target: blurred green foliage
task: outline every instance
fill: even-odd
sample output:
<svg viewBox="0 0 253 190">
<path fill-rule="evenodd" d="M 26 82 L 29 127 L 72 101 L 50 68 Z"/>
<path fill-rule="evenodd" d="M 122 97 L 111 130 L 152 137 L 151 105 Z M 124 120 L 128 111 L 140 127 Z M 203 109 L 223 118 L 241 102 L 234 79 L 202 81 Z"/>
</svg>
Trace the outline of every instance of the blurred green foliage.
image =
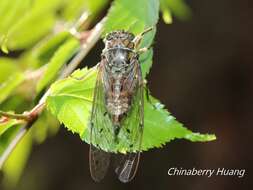
<svg viewBox="0 0 253 190">
<path fill-rule="evenodd" d="M 44 72 L 43 76 L 39 81 L 36 87 L 37 91 L 38 92 L 39 92 L 49 84 L 52 80 L 56 78 L 56 76 L 59 72 L 63 65 L 67 63 L 67 62 L 78 50 L 80 46 L 79 41 L 73 37 L 69 39 L 63 44 L 61 46 L 54 54 L 53 58 L 49 61 L 46 69 Z"/>
<path fill-rule="evenodd" d="M 70 34 L 69 29 L 74 26 L 83 13 L 89 14 L 88 23 L 91 23 L 100 13 L 109 2 L 105 0 L 92 1 L 74 0 L 0 0 L 0 44 L 3 56 L 0 59 L 0 109 L 5 111 L 14 110 L 19 113 L 28 110 L 34 106 L 35 98 L 40 91 L 47 87 L 56 77 L 61 69 L 67 62 L 78 50 L 79 46 L 79 42 Z M 55 118 L 47 112 L 42 114 L 34 124 L 32 128 L 20 142 L 3 167 L 4 175 L 3 182 L 5 187 L 14 187 L 20 176 L 30 153 L 31 149 L 33 143 L 42 143 L 49 134 L 56 134 L 59 124 Z M 19 130 L 21 121 L 12 119 L 5 122 L 1 120 L 0 127 L 0 157 L 8 146 Z M 36 71 L 43 67 L 44 76 L 36 75 Z M 84 29 L 90 25 L 80 26 L 80 29 Z M 11 56 L 16 53 L 18 56 Z"/>
<path fill-rule="evenodd" d="M 70 31 L 74 26 L 77 31 L 83 31 L 89 29 L 103 12 L 110 1 L 106 0 L 10 0 L 0 0 L 0 45 L 2 50 L 0 60 L 0 110 L 21 113 L 30 109 L 36 104 L 36 97 L 46 89 L 50 87 L 65 66 L 80 49 L 79 40 L 74 37 Z M 78 133 L 83 138 L 87 135 L 85 131 L 89 117 L 96 72 L 94 71 L 89 79 L 79 82 L 70 77 L 52 85 L 51 89 L 52 93 L 48 100 L 48 108 L 53 112 L 54 116 L 47 111 L 44 111 L 15 149 L 3 167 L 4 176 L 3 181 L 5 187 L 10 189 L 15 186 L 22 173 L 34 143 L 42 143 L 45 139 L 58 131 L 59 121 L 64 123 L 67 128 L 73 132 Z M 190 10 L 182 0 L 160 0 L 160 6 L 158 0 L 116 0 L 111 4 L 104 29 L 104 34 L 117 29 L 125 29 L 137 34 L 149 27 L 155 27 L 158 20 L 159 8 L 162 12 L 165 23 L 171 23 L 173 14 L 183 20 L 187 19 L 191 14 Z M 212 135 L 202 135 L 198 133 L 194 133 L 185 128 L 170 115 L 157 100 L 153 99 L 158 107 L 156 111 L 146 102 L 145 111 L 147 126 L 144 132 L 144 141 L 143 150 L 159 146 L 175 138 L 183 138 L 193 141 L 208 141 L 216 138 Z M 0 122 L 0 158 L 23 124 L 23 121 L 1 117 Z M 147 75 L 152 65 L 153 50 L 151 49 L 141 56 L 143 77 Z M 150 46 L 154 38 L 156 29 L 146 35 L 141 45 L 143 47 Z M 89 71 L 84 69 L 75 72 L 75 76 L 80 76 Z M 162 124 L 158 127 L 151 119 L 151 114 Z M 80 24 L 80 18 L 87 14 L 87 19 Z M 68 109 L 63 107 L 67 105 Z"/>
</svg>

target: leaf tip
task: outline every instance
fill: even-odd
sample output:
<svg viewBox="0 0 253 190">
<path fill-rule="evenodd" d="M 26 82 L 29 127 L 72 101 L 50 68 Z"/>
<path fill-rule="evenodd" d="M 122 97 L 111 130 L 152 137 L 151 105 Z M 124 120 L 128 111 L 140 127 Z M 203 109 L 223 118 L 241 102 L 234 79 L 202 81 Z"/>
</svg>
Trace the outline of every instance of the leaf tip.
<svg viewBox="0 0 253 190">
<path fill-rule="evenodd" d="M 187 134 L 185 138 L 193 142 L 206 142 L 213 141 L 217 139 L 215 134 L 206 134 L 194 133 L 190 133 L 192 134 Z"/>
<path fill-rule="evenodd" d="M 172 16 L 169 10 L 168 9 L 164 9 L 162 15 L 163 19 L 166 24 L 172 24 L 173 22 Z"/>
<path fill-rule="evenodd" d="M 5 35 L 1 37 L 0 41 L 1 45 L 1 49 L 3 53 L 4 52 L 6 54 L 10 53 L 9 52 L 8 48 L 7 47 L 7 41 L 8 39 L 6 35 Z"/>
</svg>

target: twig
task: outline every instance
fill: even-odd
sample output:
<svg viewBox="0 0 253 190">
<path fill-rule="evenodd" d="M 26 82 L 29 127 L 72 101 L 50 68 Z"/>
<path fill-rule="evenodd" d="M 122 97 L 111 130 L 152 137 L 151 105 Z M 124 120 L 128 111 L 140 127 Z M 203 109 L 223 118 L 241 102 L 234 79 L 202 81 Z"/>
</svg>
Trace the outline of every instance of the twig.
<svg viewBox="0 0 253 190">
<path fill-rule="evenodd" d="M 24 120 L 28 121 L 29 120 L 29 116 L 25 114 L 17 114 L 9 112 L 6 112 L 0 111 L 0 116 L 2 116 L 10 118 Z"/>
<path fill-rule="evenodd" d="M 46 69 L 46 65 L 43 66 L 38 69 L 30 71 L 30 70 L 25 72 L 25 79 L 26 81 L 33 80 L 38 80 L 44 73 Z"/>
<path fill-rule="evenodd" d="M 80 51 L 78 53 L 72 60 L 68 65 L 66 69 L 64 70 L 60 76 L 60 78 L 64 78 L 72 73 L 75 69 L 80 63 L 99 39 L 101 35 L 103 27 L 105 20 L 105 18 L 104 18 L 97 24 L 90 34 L 90 35 L 82 46 Z"/>
<path fill-rule="evenodd" d="M 28 130 L 37 119 L 40 114 L 44 109 L 45 108 L 46 100 L 50 93 L 50 92 L 51 91 L 47 90 L 38 103 L 30 112 L 22 114 L 24 115 L 22 116 L 29 115 L 30 119 L 25 126 L 22 127 L 9 145 L 5 150 L 0 158 L 0 169 L 1 169 L 3 165 L 14 149 L 27 132 Z M 61 79 L 66 77 L 70 75 L 76 68 L 81 62 L 95 44 L 99 39 L 101 35 L 103 29 L 104 21 L 105 23 L 105 18 L 104 18 L 96 25 L 82 46 L 80 50 L 72 60 L 62 72 L 58 79 Z"/>
</svg>

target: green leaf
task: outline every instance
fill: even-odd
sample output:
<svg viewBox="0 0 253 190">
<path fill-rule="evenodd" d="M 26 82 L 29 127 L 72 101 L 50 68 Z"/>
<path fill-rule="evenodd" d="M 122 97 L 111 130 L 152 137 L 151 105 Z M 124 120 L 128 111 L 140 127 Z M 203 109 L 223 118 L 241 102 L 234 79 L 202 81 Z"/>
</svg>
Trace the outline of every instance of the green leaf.
<svg viewBox="0 0 253 190">
<path fill-rule="evenodd" d="M 0 38 L 1 50 L 6 54 L 10 53 L 9 52 L 8 48 L 7 47 L 7 37 L 3 35 L 4 36 L 0 36 Z"/>
<path fill-rule="evenodd" d="M 63 11 L 63 17 L 67 20 L 73 21 L 74 20 L 79 16 L 81 16 L 82 11 L 85 11 L 85 9 L 84 5 L 83 5 L 85 1 L 81 0 L 74 0 L 72 1 L 68 1 L 66 2 L 66 6 L 64 6 Z M 90 2 L 89 0 L 88 2 Z"/>
<path fill-rule="evenodd" d="M 1 181 L 3 185 L 6 189 L 12 189 L 16 187 L 28 160 L 31 151 L 32 145 L 34 142 L 38 143 L 42 143 L 48 136 L 53 135 L 58 131 L 59 124 L 53 116 L 47 112 L 43 112 L 38 119 L 33 125 L 31 129 L 28 132 L 22 139 L 15 148 L 13 152 L 4 164 L 0 170 L 4 173 L 3 177 Z M 16 135 L 20 128 L 20 126 L 16 126 L 17 125 L 22 123 L 22 121 L 18 121 L 13 119 L 14 120 L 8 120 L 7 122 L 0 124 L 0 157 Z M 1 131 L 3 126 L 6 131 Z M 3 125 L 9 125 L 8 129 Z M 1 132 L 4 134 L 1 136 Z M 13 126 L 15 125 L 15 129 Z"/>
<path fill-rule="evenodd" d="M 20 128 L 20 125 L 13 127 L 11 127 L 8 129 L 4 131 L 4 134 L 3 132 L 0 138 L 0 158 L 7 147 L 10 143 L 11 141 L 15 136 Z M 1 167 L 0 169 L 1 171 Z"/>
<path fill-rule="evenodd" d="M 92 69 L 92 70 L 85 69 L 81 70 L 77 70 L 71 77 L 59 81 L 53 84 L 50 89 L 50 95 L 47 100 L 47 107 L 51 112 L 51 113 L 57 117 L 60 122 L 64 124 L 66 128 L 74 133 L 78 133 L 82 139 L 89 143 L 89 136 L 87 128 L 89 121 L 92 103 L 92 99 L 96 76 L 96 70 Z M 203 142 L 206 141 L 214 140 L 216 136 L 212 135 L 195 133 L 187 129 L 165 110 L 163 105 L 157 100 L 151 97 L 151 100 L 155 106 L 155 108 L 145 99 L 144 112 L 144 133 L 143 137 L 142 150 L 145 151 L 152 148 L 159 147 L 172 140 L 177 138 L 180 139 L 186 139 L 194 142 L 199 141 Z M 82 77 L 82 80 L 74 79 Z"/>
<path fill-rule="evenodd" d="M 59 128 L 59 123 L 57 119 L 50 113 L 48 111 L 44 111 L 33 125 L 31 131 L 32 129 L 32 132 L 33 140 L 37 142 L 36 143 L 40 144 L 44 142 L 45 141 L 47 137 L 51 136 L 57 133 Z"/>
<path fill-rule="evenodd" d="M 19 66 L 18 68 L 17 61 L 15 59 L 5 58 L 0 58 L 0 84 L 4 82 L 10 75 L 19 71 L 20 71 Z"/>
<path fill-rule="evenodd" d="M 162 12 L 163 19 L 166 24 L 171 24 L 172 22 L 172 17 L 171 12 L 168 7 L 167 2 L 167 0 L 160 0 L 160 8 Z"/>
<path fill-rule="evenodd" d="M 15 148 L 13 152 L 4 164 L 0 170 L 4 172 L 3 178 L 1 181 L 6 189 L 11 189 L 15 188 L 21 176 L 26 164 L 30 154 L 33 142 L 42 143 L 46 138 L 53 135 L 58 131 L 59 125 L 58 121 L 48 112 L 44 111 L 28 132 L 22 139 Z M 3 126 L 0 123 L 0 157 L 5 150 L 17 134 L 20 129 L 21 125 L 22 121 L 13 120 L 6 121 L 5 125 L 9 125 L 9 128 L 5 130 L 5 131 L 1 137 L 1 130 Z M 14 126 L 16 127 L 11 127 Z"/>
<path fill-rule="evenodd" d="M 193 142 L 200 142 L 211 141 L 216 139 L 215 135 L 211 134 L 205 134 L 195 133 L 186 128 L 171 115 L 164 107 L 164 105 L 154 98 L 151 97 L 152 104 L 145 99 L 145 116 L 144 125 L 145 127 L 143 137 L 143 150 L 147 150 L 154 147 L 160 147 L 166 143 L 172 140 L 177 139 L 184 139 L 189 140 Z"/>
<path fill-rule="evenodd" d="M 41 78 L 37 85 L 37 92 L 39 92 L 47 86 L 57 75 L 62 66 L 75 54 L 80 46 L 79 41 L 74 38 L 70 38 L 56 51 L 54 55 L 51 59 L 47 66 L 47 68 L 43 76 L 43 78 Z"/>
<path fill-rule="evenodd" d="M 89 118 L 92 101 L 93 91 L 96 75 L 96 70 L 90 70 L 86 69 L 81 70 L 77 70 L 73 75 L 74 78 L 70 77 L 66 79 L 61 80 L 53 84 L 50 88 L 50 95 L 47 100 L 47 107 L 55 117 L 56 115 L 58 119 L 61 123 L 64 123 L 67 128 L 74 133 L 79 133 L 81 136 L 86 130 L 87 126 L 87 122 Z M 74 79 L 81 77 L 86 75 L 85 80 L 80 80 Z"/>
<path fill-rule="evenodd" d="M 46 10 L 41 9 L 39 10 L 35 10 L 30 13 L 30 14 L 26 15 L 10 28 L 7 35 L 7 47 L 11 50 L 16 50 L 25 48 L 29 47 L 35 43 L 44 36 L 50 31 L 53 25 L 55 20 L 54 15 L 49 13 L 45 14 Z"/>
<path fill-rule="evenodd" d="M 97 14 L 104 6 L 110 2 L 109 0 L 98 0 L 94 1 L 83 1 L 83 2 L 85 9 L 87 9 L 90 14 Z"/>
<path fill-rule="evenodd" d="M 137 34 L 141 32 L 146 28 L 155 26 L 158 20 L 159 5 L 159 1 L 155 0 L 115 0 L 107 16 L 107 20 L 105 24 L 104 32 L 107 33 L 113 31 L 113 30 L 122 29 L 132 32 L 135 34 Z"/>
<path fill-rule="evenodd" d="M 20 120 L 13 119 L 9 119 L 6 121 L 0 121 L 0 138 L 1 136 L 4 132 L 5 132 L 10 128 L 18 124 L 20 124 L 23 122 Z M 4 118 L 0 118 L 0 120 L 2 119 Z"/>
<path fill-rule="evenodd" d="M 89 14 L 93 16 L 94 16 L 99 13 L 102 8 L 110 1 L 106 0 L 95 0 L 97 1 L 91 0 L 87 1 L 81 0 L 70 0 L 72 1 L 67 1 L 65 7 L 64 5 L 63 13 L 63 17 L 67 20 L 73 21 L 74 20 L 78 17 L 80 17 L 82 13 L 86 11 Z"/>
<path fill-rule="evenodd" d="M 64 31 L 53 36 L 49 39 L 43 40 L 42 44 L 36 49 L 35 56 L 36 57 L 43 62 L 48 62 L 58 48 L 65 43 L 67 39 L 68 39 L 73 36 L 69 33 L 70 32 Z"/>
<path fill-rule="evenodd" d="M 171 15 L 168 15 L 166 14 L 170 14 L 170 12 L 174 15 L 179 19 L 184 21 L 185 20 L 189 20 L 187 19 L 191 18 L 192 13 L 190 8 L 189 7 L 184 1 L 185 0 L 160 0 L 161 4 L 161 10 L 162 10 L 165 23 L 170 20 Z"/>
<path fill-rule="evenodd" d="M 3 50 L 16 50 L 25 48 L 29 47 L 47 34 L 51 30 L 53 25 L 55 22 L 55 16 L 62 4 L 62 1 L 58 0 L 38 0 L 34 1 L 28 0 L 12 0 L 14 1 L 2 0 L 2 8 L 0 5 L 0 21 L 1 19 L 0 28 L 0 43 Z"/>
<path fill-rule="evenodd" d="M 5 163 L 2 169 L 4 173 L 4 176 L 2 180 L 3 184 L 6 189 L 13 189 L 16 185 L 20 177 L 28 159 L 31 152 L 32 146 L 32 139 L 31 132 L 30 130 L 18 144 L 10 156 Z"/>
<path fill-rule="evenodd" d="M 172 22 L 172 16 L 169 10 L 168 9 L 164 9 L 166 10 L 163 10 L 163 19 L 166 24 L 171 24 Z"/>
<path fill-rule="evenodd" d="M 30 4 L 31 4 L 31 0 L 11 0 L 13 1 L 5 0 L 1 0 L 0 3 L 0 21 L 1 19 L 0 26 L 0 36 L 6 34 L 6 33 L 11 26 L 20 19 L 20 17 L 24 15 L 29 8 Z"/>
<path fill-rule="evenodd" d="M 58 10 L 60 10 L 60 9 L 64 4 L 66 0 L 36 0 L 32 3 L 34 3 L 33 6 L 34 9 L 42 9 L 46 10 L 50 12 L 54 12 Z"/>
<path fill-rule="evenodd" d="M 24 80 L 24 74 L 20 72 L 17 72 L 13 74 L 9 77 L 8 78 L 5 82 L 0 83 L 0 103 L 4 101 Z"/>
</svg>

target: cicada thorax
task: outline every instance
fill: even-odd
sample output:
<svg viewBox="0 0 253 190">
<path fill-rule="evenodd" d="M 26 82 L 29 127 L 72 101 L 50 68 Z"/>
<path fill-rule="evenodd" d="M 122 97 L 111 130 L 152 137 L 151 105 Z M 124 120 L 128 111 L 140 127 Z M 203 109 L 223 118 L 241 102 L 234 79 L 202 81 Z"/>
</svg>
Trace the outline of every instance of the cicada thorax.
<svg viewBox="0 0 253 190">
<path fill-rule="evenodd" d="M 134 52 L 133 36 L 131 33 L 127 33 L 122 31 L 118 31 L 114 33 L 116 34 L 111 34 L 111 36 L 107 36 L 105 43 L 106 47 L 103 54 L 105 72 L 104 75 L 104 80 L 105 100 L 107 111 L 110 117 L 113 124 L 117 127 L 121 127 L 121 123 L 124 119 L 131 108 L 131 105 L 134 93 L 137 86 L 137 82 L 132 80 L 130 82 L 129 77 L 135 79 L 131 75 L 134 68 L 138 62 L 138 55 Z"/>
</svg>

